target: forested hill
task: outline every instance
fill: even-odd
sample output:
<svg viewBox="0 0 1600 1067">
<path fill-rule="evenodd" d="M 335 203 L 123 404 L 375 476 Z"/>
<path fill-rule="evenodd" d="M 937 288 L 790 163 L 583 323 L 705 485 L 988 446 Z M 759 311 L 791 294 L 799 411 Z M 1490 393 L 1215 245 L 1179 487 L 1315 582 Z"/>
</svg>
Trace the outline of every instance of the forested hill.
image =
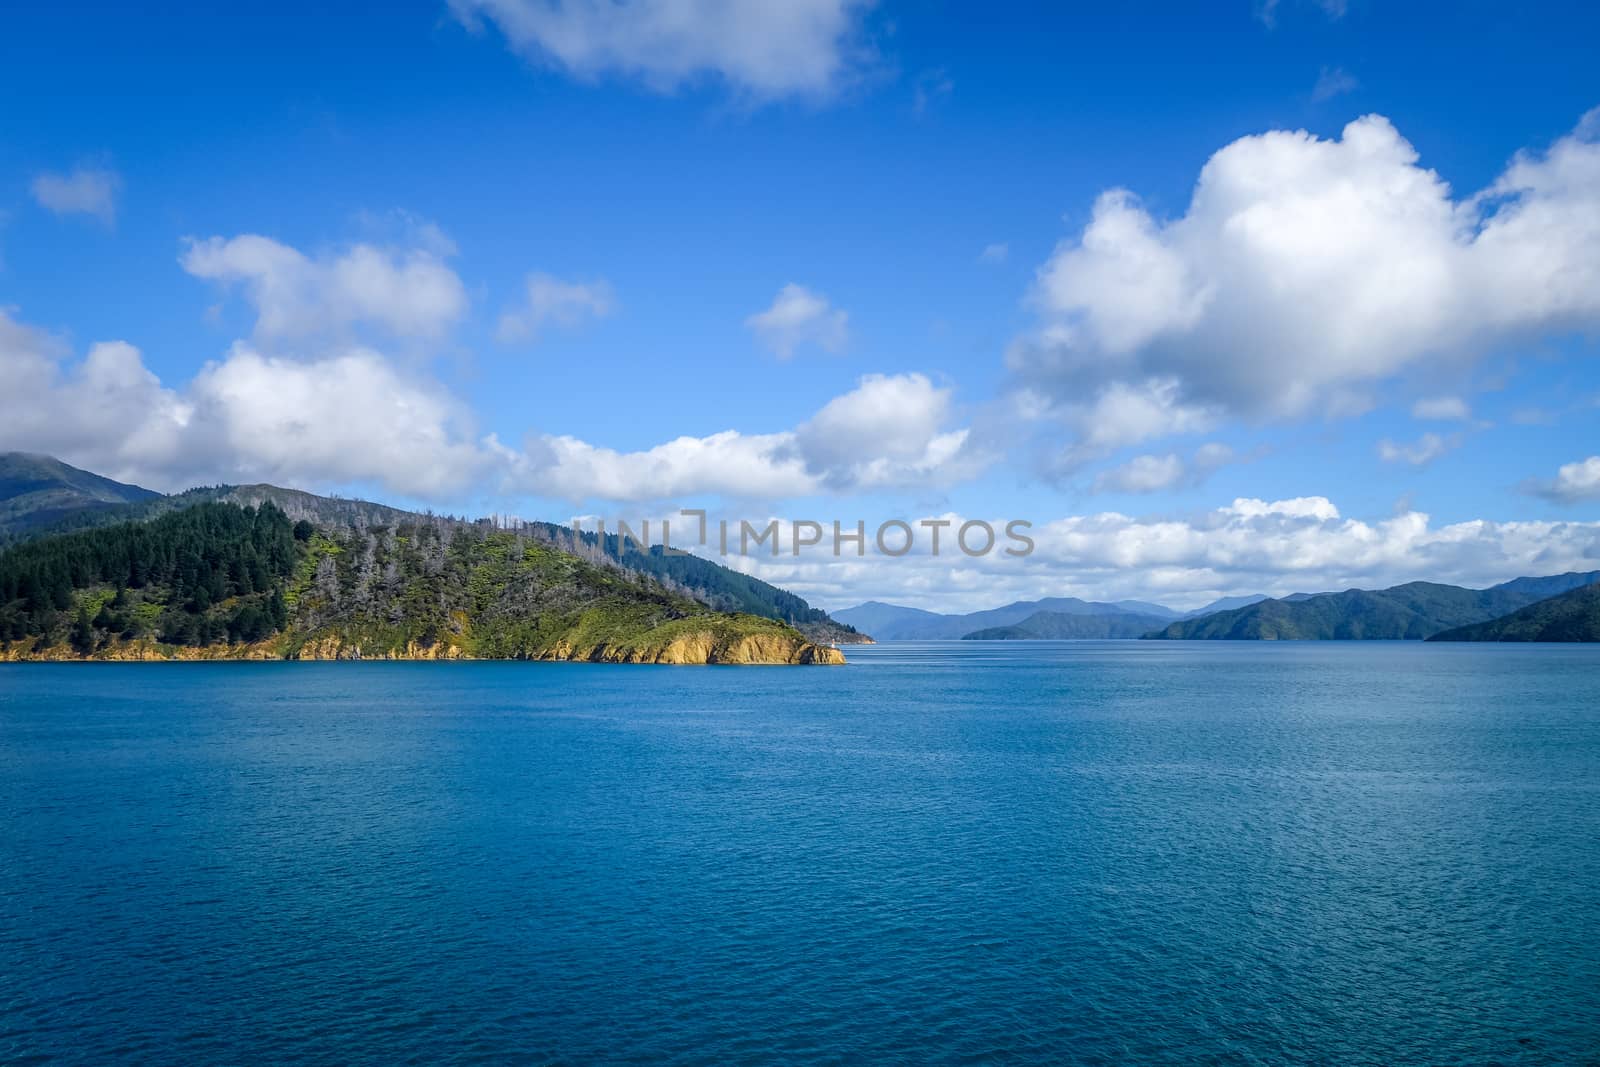
<svg viewBox="0 0 1600 1067">
<path fill-rule="evenodd" d="M 258 508 L 211 501 L 169 511 L 145 523 L 127 523 L 27 542 L 0 555 L 0 658 L 512 658 L 650 662 L 810 663 L 843 661 L 836 650 L 816 646 L 787 624 L 753 615 L 716 612 L 643 576 L 585 561 L 524 533 L 422 516 L 406 523 L 338 526 L 293 519 L 268 500 Z"/>
<path fill-rule="evenodd" d="M 1498 619 L 1445 631 L 1428 638 L 1433 641 L 1528 642 L 1600 642 L 1600 584 L 1591 584 L 1535 603 Z"/>
<path fill-rule="evenodd" d="M 1167 639 L 1308 640 L 1425 639 L 1446 630 L 1487 621 L 1513 612 L 1555 592 L 1600 579 L 1600 572 L 1516 580 L 1483 590 L 1417 581 L 1379 591 L 1351 590 L 1296 599 L 1266 600 L 1247 607 L 1174 623 L 1149 636 Z"/>
<path fill-rule="evenodd" d="M 414 513 L 364 500 L 325 496 L 263 484 L 203 487 L 167 496 L 113 482 L 46 457 L 0 453 L 0 482 L 9 462 L 20 470 L 34 471 L 47 464 L 46 479 L 58 505 L 39 511 L 46 499 L 38 494 L 9 506 L 4 485 L 0 485 L 0 546 L 31 538 L 86 530 L 129 521 L 145 521 L 203 503 L 226 502 L 255 507 L 270 502 L 294 520 L 304 519 L 326 527 L 417 524 L 447 521 L 459 525 L 494 528 L 488 521 Z M 614 534 L 601 538 L 591 532 L 576 536 L 571 529 L 544 522 L 518 523 L 521 532 L 601 565 L 619 565 L 720 611 L 749 613 L 794 624 L 815 641 L 845 643 L 870 640 L 793 594 L 699 556 L 665 554 L 657 545 L 644 552 L 631 542 L 624 547 Z M 99 485 L 103 500 L 63 493 L 66 484 Z"/>
</svg>

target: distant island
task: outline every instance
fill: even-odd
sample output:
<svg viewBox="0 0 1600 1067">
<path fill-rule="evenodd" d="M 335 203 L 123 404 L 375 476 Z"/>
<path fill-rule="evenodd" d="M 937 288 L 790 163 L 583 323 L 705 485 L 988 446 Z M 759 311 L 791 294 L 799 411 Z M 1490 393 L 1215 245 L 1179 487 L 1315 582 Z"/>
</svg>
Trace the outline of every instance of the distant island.
<svg viewBox="0 0 1600 1067">
<path fill-rule="evenodd" d="M 0 660 L 333 659 L 523 659 L 628 663 L 833 664 L 845 662 L 834 641 L 866 638 L 791 594 L 697 557 L 671 557 L 548 524 L 498 525 L 416 513 L 267 486 L 219 487 L 168 496 L 110 481 L 39 455 L 0 454 L 0 532 L 11 544 L 0 556 Z"/>
</svg>

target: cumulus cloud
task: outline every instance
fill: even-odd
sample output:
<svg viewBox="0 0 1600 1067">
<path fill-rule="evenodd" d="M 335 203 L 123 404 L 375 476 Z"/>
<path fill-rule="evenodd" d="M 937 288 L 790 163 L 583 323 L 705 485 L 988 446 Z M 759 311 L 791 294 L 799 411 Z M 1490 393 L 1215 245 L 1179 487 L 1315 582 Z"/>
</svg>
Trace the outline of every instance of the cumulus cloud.
<svg viewBox="0 0 1600 1067">
<path fill-rule="evenodd" d="M 269 481 L 309 486 L 372 483 L 408 497 L 443 500 L 468 488 L 488 470 L 485 451 L 472 440 L 469 414 L 438 384 L 406 375 L 374 350 L 351 346 L 306 361 L 272 358 L 241 342 L 179 390 L 166 386 L 148 369 L 138 348 L 121 341 L 94 343 L 80 361 L 56 340 L 0 311 L 0 375 L 11 387 L 0 393 L 0 448 L 47 452 L 97 472 L 170 491 L 205 482 Z"/>
<path fill-rule="evenodd" d="M 1170 392 L 1169 409 L 1247 418 L 1350 414 L 1372 406 L 1374 390 L 1406 371 L 1429 365 L 1443 372 L 1461 368 L 1496 344 L 1600 327 L 1600 120 L 1594 114 L 1545 152 L 1520 154 L 1486 191 L 1458 199 L 1387 120 L 1374 114 L 1351 122 L 1336 141 L 1284 130 L 1239 139 L 1214 154 L 1202 170 L 1186 213 L 1173 220 L 1158 219 L 1127 189 L 1104 192 L 1081 234 L 1060 244 L 1040 270 L 1031 297 L 1041 325 L 1012 345 L 1007 360 L 1023 386 L 1050 399 L 1056 410 L 1083 410 L 1084 396 L 1157 383 Z"/>
<path fill-rule="evenodd" d="M 996 242 L 985 245 L 978 258 L 980 263 L 987 264 L 999 264 L 1005 262 L 1009 254 L 1009 247 L 1007 243 L 1001 242 Z"/>
<path fill-rule="evenodd" d="M 349 484 L 375 480 L 406 496 L 441 500 L 470 486 L 490 468 L 486 455 L 470 435 L 471 419 L 466 410 L 437 383 L 403 373 L 376 351 L 354 346 L 308 361 L 268 357 L 243 343 L 235 345 L 224 359 L 205 366 L 188 391 L 199 417 L 194 433 L 209 442 L 225 480 L 262 479 L 284 483 Z"/>
<path fill-rule="evenodd" d="M 497 338 L 504 343 L 533 338 L 548 324 L 572 329 L 587 320 L 607 317 L 617 310 L 617 301 L 611 285 L 603 279 L 586 282 L 570 282 L 542 273 L 533 273 L 527 279 L 523 302 L 502 314 L 497 331 Z"/>
<path fill-rule="evenodd" d="M 122 179 L 117 172 L 105 168 L 79 167 L 67 173 L 40 172 L 31 182 L 31 193 L 38 204 L 59 215 L 82 214 L 93 216 L 109 227 L 115 222 L 116 200 L 122 186 Z"/>
<path fill-rule="evenodd" d="M 1524 490 L 1552 501 L 1563 504 L 1573 504 L 1600 499 L 1600 456 L 1591 456 L 1585 459 L 1561 465 L 1554 480 L 1545 481 L 1533 480 L 1524 484 Z"/>
<path fill-rule="evenodd" d="M 793 282 L 782 286 L 769 308 L 746 318 L 745 325 L 781 359 L 789 359 L 801 345 L 813 344 L 833 354 L 843 350 L 848 338 L 848 314 L 833 307 L 825 296 Z"/>
<path fill-rule="evenodd" d="M 920 375 L 869 375 L 796 428 L 760 435 L 729 430 L 704 437 L 681 437 L 641 451 L 621 452 L 568 436 L 534 435 L 520 448 L 507 447 L 492 434 L 479 436 L 468 408 L 440 383 L 361 344 L 335 342 L 295 359 L 266 352 L 251 342 L 237 342 L 180 388 L 161 383 L 134 346 L 118 341 L 94 344 L 80 360 L 59 340 L 0 311 L 0 416 L 0 448 L 49 452 L 88 469 L 167 491 L 204 483 L 265 481 L 312 488 L 373 485 L 412 499 L 451 503 L 480 490 L 581 500 L 648 501 L 709 495 L 768 500 L 830 492 L 943 486 L 974 476 L 991 460 L 967 444 L 968 430 L 955 427 L 951 392 Z"/>
<path fill-rule="evenodd" d="M 227 285 L 238 285 L 257 313 L 256 335 L 263 339 L 297 339 L 322 334 L 340 334 L 358 326 L 372 327 L 398 339 L 433 341 L 442 337 L 465 313 L 468 303 L 465 288 L 456 273 L 445 263 L 437 245 L 395 251 L 364 243 L 314 257 L 265 236 L 249 234 L 230 238 L 188 239 L 179 262 L 193 276 Z"/>
<path fill-rule="evenodd" d="M 1206 432 L 1220 421 L 1217 410 L 1181 402 L 1178 383 L 1172 379 L 1152 379 L 1137 383 L 1111 382 L 1091 392 L 1087 399 L 1074 398 L 1058 403 L 1045 392 L 1028 392 L 1020 411 L 1030 420 L 1052 419 L 1065 425 L 1073 432 L 1073 444 L 1050 453 L 1040 465 L 1046 477 L 1059 478 L 1074 474 L 1086 464 L 1104 457 L 1117 449 L 1165 437 Z"/>
<path fill-rule="evenodd" d="M 534 61 L 551 64 L 583 79 L 613 73 L 637 79 L 663 93 L 703 78 L 718 79 L 737 92 L 759 100 L 789 96 L 825 97 L 839 90 L 858 74 L 869 53 L 861 40 L 863 17 L 872 0 L 786 0 L 780 3 L 731 3 L 726 0 L 449 0 L 453 13 L 470 28 L 492 21 L 515 51 Z"/>
<path fill-rule="evenodd" d="M 988 461 L 967 449 L 968 429 L 944 430 L 951 418 L 952 390 L 934 385 L 925 375 L 913 373 L 900 375 L 866 375 L 852 391 L 835 398 L 797 429 L 793 440 L 809 471 L 833 488 L 923 486 L 936 489 L 972 477 Z"/>
<path fill-rule="evenodd" d="M 160 481 L 159 475 L 178 453 L 185 429 L 193 418 L 193 404 L 164 386 L 144 367 L 139 351 L 121 341 L 96 344 L 77 362 L 59 340 L 19 321 L 0 307 L 0 377 L 7 385 L 0 393 L 0 449 L 55 453 L 102 473 L 127 480 Z"/>
<path fill-rule="evenodd" d="M 792 450 L 792 434 L 745 434 L 730 430 L 703 437 L 684 436 L 644 450 L 623 452 L 589 443 L 573 436 L 544 436 L 529 441 L 521 455 L 508 451 L 504 454 L 513 469 L 509 485 L 516 490 L 576 501 L 591 499 L 618 501 L 657 500 L 713 494 L 743 498 L 766 499 L 806 495 L 817 490 L 817 480 L 805 470 L 804 460 Z"/>
<path fill-rule="evenodd" d="M 1379 457 L 1384 461 L 1392 463 L 1401 462 L 1416 466 L 1427 465 L 1462 444 L 1462 435 L 1456 434 L 1447 437 L 1433 432 L 1423 433 L 1417 441 L 1409 443 L 1397 442 L 1387 438 L 1380 440 L 1376 446 Z"/>
<path fill-rule="evenodd" d="M 575 500 L 653 501 L 707 494 L 766 500 L 869 489 L 938 488 L 975 476 L 992 460 L 968 445 L 968 430 L 946 428 L 953 415 L 950 392 L 918 374 L 892 376 L 868 375 L 852 391 L 835 398 L 795 429 L 763 434 L 746 434 L 730 430 L 703 437 L 681 437 L 643 451 L 619 452 L 567 436 L 544 436 L 529 441 L 521 454 L 502 452 L 513 471 L 508 482 L 516 490 Z"/>
</svg>

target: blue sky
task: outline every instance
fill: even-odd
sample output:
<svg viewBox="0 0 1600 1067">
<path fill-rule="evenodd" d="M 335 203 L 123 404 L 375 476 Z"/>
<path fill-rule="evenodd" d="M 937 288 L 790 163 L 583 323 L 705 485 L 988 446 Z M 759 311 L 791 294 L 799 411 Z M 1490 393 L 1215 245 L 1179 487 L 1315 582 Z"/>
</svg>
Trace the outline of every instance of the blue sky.
<svg viewBox="0 0 1600 1067">
<path fill-rule="evenodd" d="M 1055 5 L 866 4 L 837 0 L 741 5 L 699 0 L 463 0 L 342 13 L 290 5 L 136 13 L 112 5 L 13 11 L 0 57 L 0 368 L 9 384 L 0 447 L 34 449 L 165 490 L 199 482 L 264 480 L 460 511 L 645 516 L 699 504 L 729 516 L 843 519 L 950 515 L 1029 520 L 1046 533 L 1029 560 L 738 560 L 833 607 L 874 596 L 942 607 L 1058 593 L 1197 601 L 1208 595 L 1432 578 L 1479 582 L 1600 563 L 1600 379 L 1593 362 L 1600 307 L 1600 85 L 1592 60 L 1600 13 L 1593 5 L 1339 3 Z"/>
</svg>

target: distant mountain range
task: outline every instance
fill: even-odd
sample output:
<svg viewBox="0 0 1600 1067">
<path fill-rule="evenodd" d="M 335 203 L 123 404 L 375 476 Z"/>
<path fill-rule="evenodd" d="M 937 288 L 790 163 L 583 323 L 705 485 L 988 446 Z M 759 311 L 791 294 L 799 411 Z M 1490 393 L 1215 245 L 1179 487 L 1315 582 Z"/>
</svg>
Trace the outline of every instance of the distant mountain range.
<svg viewBox="0 0 1600 1067">
<path fill-rule="evenodd" d="M 1094 602 L 1070 597 L 1055 597 L 1032 601 L 1019 601 L 996 608 L 962 614 L 945 614 L 875 601 L 832 612 L 832 617 L 882 641 L 964 639 L 1037 639 L 1047 633 L 1062 637 L 1139 637 L 1170 622 L 1265 600 L 1265 595 L 1225 597 L 1192 612 L 1179 612 L 1162 605 L 1143 601 Z M 1079 621 L 1068 622 L 1057 618 L 1034 618 L 1040 616 L 1070 616 Z M 1104 620 L 1092 623 L 1081 620 L 1090 618 Z"/>
<path fill-rule="evenodd" d="M 1039 611 L 1012 625 L 982 629 L 962 635 L 964 640 L 1054 640 L 1077 639 L 1129 639 L 1138 638 L 1167 623 L 1169 617 L 1131 613 L 1076 614 L 1053 611 Z"/>
<path fill-rule="evenodd" d="M 874 601 L 833 613 L 833 617 L 888 641 L 969 639 L 974 640 L 1151 639 L 1187 640 L 1595 640 L 1585 636 L 1598 624 L 1587 614 L 1594 601 L 1575 593 L 1600 583 L 1600 570 L 1543 577 L 1522 577 L 1482 590 L 1419 581 L 1386 589 L 1292 594 L 1277 599 L 1259 595 L 1226 597 L 1183 615 L 1163 606 L 1139 601 L 1095 602 L 1072 598 L 1049 598 L 964 614 L 942 614 Z"/>
<path fill-rule="evenodd" d="M 1069 597 L 1054 597 L 1033 601 L 1020 601 L 997 608 L 963 614 L 940 614 L 919 609 L 873 601 L 831 613 L 834 619 L 868 633 L 881 641 L 958 639 L 979 631 L 1016 626 L 1038 613 L 1080 616 L 1135 616 L 1165 623 L 1180 616 L 1162 606 L 1133 601 L 1110 603 L 1091 602 Z"/>
</svg>

